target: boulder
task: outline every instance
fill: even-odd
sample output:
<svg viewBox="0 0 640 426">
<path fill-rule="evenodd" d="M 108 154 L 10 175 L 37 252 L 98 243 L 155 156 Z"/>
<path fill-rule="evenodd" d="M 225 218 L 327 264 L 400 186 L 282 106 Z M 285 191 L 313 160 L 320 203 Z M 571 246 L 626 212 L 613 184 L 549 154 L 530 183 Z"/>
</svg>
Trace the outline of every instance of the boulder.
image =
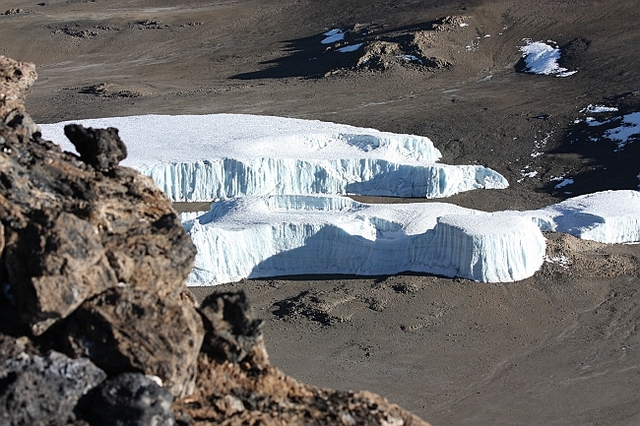
<svg viewBox="0 0 640 426">
<path fill-rule="evenodd" d="M 83 126 L 75 124 L 66 125 L 64 130 L 65 134 L 75 147 L 80 155 L 81 160 L 91 165 L 98 170 L 102 172 L 112 171 L 127 155 L 126 147 L 118 135 L 118 129 L 113 128 L 101 129 L 84 128 Z"/>
</svg>

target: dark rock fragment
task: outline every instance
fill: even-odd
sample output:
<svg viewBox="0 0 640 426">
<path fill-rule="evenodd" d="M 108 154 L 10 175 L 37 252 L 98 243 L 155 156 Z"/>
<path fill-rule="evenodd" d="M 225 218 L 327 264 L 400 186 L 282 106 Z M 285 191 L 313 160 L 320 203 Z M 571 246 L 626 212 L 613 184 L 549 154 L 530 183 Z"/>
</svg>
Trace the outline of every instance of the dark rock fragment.
<svg viewBox="0 0 640 426">
<path fill-rule="evenodd" d="M 118 135 L 118 130 L 114 128 L 100 129 L 86 128 L 81 125 L 75 124 L 71 124 L 64 127 L 65 134 L 76 148 L 82 160 L 87 163 L 93 166 L 98 170 L 104 172 L 108 172 L 118 166 L 119 162 L 126 158 L 127 154 L 126 147 Z"/>
<path fill-rule="evenodd" d="M 201 319 L 194 307 L 171 298 L 162 298 L 155 294 L 124 287 L 118 287 L 107 291 L 98 296 L 83 303 L 68 320 L 69 328 L 69 341 L 75 356 L 86 356 L 111 375 L 134 371 L 140 371 L 146 374 L 158 376 L 174 396 L 184 396 L 193 392 L 197 359 L 202 343 L 204 332 Z"/>
<path fill-rule="evenodd" d="M 73 360 L 62 354 L 52 351 L 43 356 L 22 353 L 6 360 L 0 366 L 0 423 L 4 425 L 50 425 L 65 424 L 75 419 L 73 410 L 80 398 L 106 378 L 106 374 L 87 359 Z"/>
<path fill-rule="evenodd" d="M 171 426 L 175 425 L 175 419 L 171 408 L 173 401 L 173 397 L 167 389 L 160 386 L 150 378 L 140 373 L 124 373 L 106 381 L 82 401 L 80 405 L 84 409 L 83 416 L 93 426 Z"/>
<path fill-rule="evenodd" d="M 252 361 L 258 368 L 269 363 L 264 347 L 262 331 L 263 320 L 254 318 L 245 292 L 226 292 L 211 295 L 204 299 L 199 309 L 203 317 L 206 332 L 203 350 L 217 359 L 234 363 L 242 363 L 249 355 Z"/>
</svg>

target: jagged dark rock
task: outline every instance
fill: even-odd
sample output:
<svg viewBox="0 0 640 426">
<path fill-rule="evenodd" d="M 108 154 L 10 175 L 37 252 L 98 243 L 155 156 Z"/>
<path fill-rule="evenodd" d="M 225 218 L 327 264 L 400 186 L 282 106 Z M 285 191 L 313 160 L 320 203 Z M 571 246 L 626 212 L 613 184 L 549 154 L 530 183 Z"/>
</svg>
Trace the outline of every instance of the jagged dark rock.
<svg viewBox="0 0 640 426">
<path fill-rule="evenodd" d="M 206 332 L 203 350 L 208 352 L 212 356 L 222 361 L 228 361 L 234 363 L 240 363 L 245 361 L 251 354 L 255 359 L 256 349 L 264 347 L 262 331 L 263 320 L 254 318 L 245 292 L 235 293 L 224 293 L 215 293 L 204 299 L 199 309 L 203 317 Z M 262 351 L 264 355 L 259 362 L 253 359 L 253 364 L 263 364 L 267 362 L 266 351 Z"/>
<path fill-rule="evenodd" d="M 3 264 L 0 274 L 22 322 L 28 324 L 35 335 L 41 335 L 55 322 L 67 316 L 84 301 L 121 282 L 165 296 L 174 297 L 179 296 L 192 265 L 195 249 L 167 198 L 149 178 L 117 164 L 127 153 L 115 130 L 94 130 L 73 126 L 69 129 L 81 151 L 81 157 L 61 151 L 59 147 L 40 138 L 39 133 L 24 109 L 23 97 L 36 76 L 33 67 L 0 57 L 0 72 L 6 75 L 1 78 L 0 115 L 0 220 L 4 229 Z"/>
<path fill-rule="evenodd" d="M 4 361 L 0 366 L 0 422 L 4 425 L 46 425 L 63 424 L 75 420 L 73 409 L 84 394 L 106 379 L 106 374 L 86 358 L 75 360 L 56 352 L 51 351 L 44 356 L 30 355 L 23 352 Z"/>
<path fill-rule="evenodd" d="M 94 426 L 171 426 L 175 425 L 175 419 L 171 407 L 174 398 L 167 389 L 160 386 L 150 378 L 140 373 L 124 373 L 104 382 L 82 401 L 80 407 L 84 404 L 87 408 L 82 417 Z"/>
<path fill-rule="evenodd" d="M 75 147 L 83 161 L 93 166 L 98 170 L 104 172 L 112 171 L 127 155 L 126 147 L 118 135 L 118 129 L 113 128 L 101 129 L 86 128 L 81 125 L 75 124 L 66 125 L 64 129 L 65 134 Z"/>
<path fill-rule="evenodd" d="M 117 374 L 128 371 L 141 371 L 146 374 L 158 376 L 174 396 L 184 396 L 193 392 L 196 370 L 196 364 L 204 333 L 201 318 L 192 306 L 170 298 L 162 298 L 152 293 L 124 287 L 110 289 L 96 297 L 83 303 L 68 320 L 68 339 L 75 355 L 88 357 L 110 374 Z"/>
</svg>

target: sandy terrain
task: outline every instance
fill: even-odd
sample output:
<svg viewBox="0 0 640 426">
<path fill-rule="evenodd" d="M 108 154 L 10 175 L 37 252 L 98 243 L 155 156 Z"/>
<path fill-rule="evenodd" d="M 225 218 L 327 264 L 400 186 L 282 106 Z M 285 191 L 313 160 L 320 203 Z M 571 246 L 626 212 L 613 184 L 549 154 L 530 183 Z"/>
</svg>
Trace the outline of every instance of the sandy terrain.
<svg viewBox="0 0 640 426">
<path fill-rule="evenodd" d="M 629 144 L 621 155 L 608 146 L 589 141 L 583 125 L 573 123 L 589 103 L 618 106 L 621 112 L 640 111 L 640 49 L 640 10 L 634 2 L 618 0 L 426 1 L 284 0 L 207 1 L 138 1 L 4 0 L 2 8 L 15 13 L 0 16 L 0 54 L 37 64 L 39 76 L 26 106 L 39 124 L 82 118 L 154 113 L 252 113 L 331 121 L 387 131 L 428 136 L 442 152 L 445 164 L 482 164 L 503 173 L 512 186 L 504 191 L 471 191 L 446 201 L 485 210 L 538 208 L 566 197 L 606 189 L 636 189 L 640 170 L 640 143 Z M 296 378 L 320 386 L 377 392 L 436 425 L 479 424 L 640 425 L 640 293 L 640 245 L 607 246 L 549 233 L 549 255 L 551 259 L 533 278 L 510 284 L 482 284 L 465 280 L 413 275 L 367 278 L 345 277 L 309 277 L 248 281 L 222 287 L 246 288 L 260 316 L 266 319 L 266 342 L 273 363 Z M 578 73 L 566 79 L 515 72 L 524 38 L 556 41 L 565 51 L 563 66 Z M 322 33 L 334 28 L 353 29 L 351 43 L 377 41 L 365 63 L 358 53 L 327 52 Z M 397 57 L 410 45 L 432 60 L 420 65 Z M 575 184 L 555 189 L 559 176 L 573 176 Z M 200 297 L 215 288 L 193 290 Z"/>
</svg>

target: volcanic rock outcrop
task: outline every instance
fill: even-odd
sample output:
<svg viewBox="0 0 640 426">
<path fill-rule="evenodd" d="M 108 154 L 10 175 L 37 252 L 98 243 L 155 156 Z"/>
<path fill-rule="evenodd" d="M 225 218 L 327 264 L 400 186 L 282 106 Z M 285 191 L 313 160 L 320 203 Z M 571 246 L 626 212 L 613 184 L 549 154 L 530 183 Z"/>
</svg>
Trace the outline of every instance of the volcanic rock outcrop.
<svg viewBox="0 0 640 426">
<path fill-rule="evenodd" d="M 73 124 L 64 130 L 81 155 L 61 151 L 60 147 L 41 138 L 38 127 L 24 109 L 24 96 L 36 77 L 35 67 L 0 56 L 0 281 L 0 424 L 76 425 L 273 424 L 367 424 L 426 425 L 423 421 L 372 393 L 332 391 L 298 383 L 269 364 L 262 337 L 261 321 L 253 318 L 244 293 L 215 293 L 198 305 L 184 283 L 193 263 L 195 249 L 166 196 L 156 188 L 151 179 L 117 164 L 126 157 L 126 148 L 115 129 L 88 129 Z"/>
</svg>

